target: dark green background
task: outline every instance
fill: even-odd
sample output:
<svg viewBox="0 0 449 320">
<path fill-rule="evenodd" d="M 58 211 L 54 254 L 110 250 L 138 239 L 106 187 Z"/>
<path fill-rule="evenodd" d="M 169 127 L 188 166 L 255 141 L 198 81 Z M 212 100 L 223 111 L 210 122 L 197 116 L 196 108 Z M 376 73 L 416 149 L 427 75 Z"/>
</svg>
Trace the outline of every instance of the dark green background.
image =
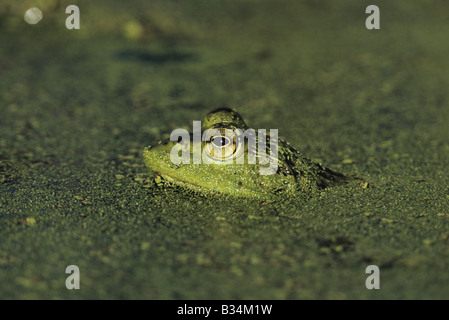
<svg viewBox="0 0 449 320">
<path fill-rule="evenodd" d="M 86 299 L 447 299 L 449 291 L 449 189 L 448 185 L 449 87 L 449 4 L 444 0 L 420 1 L 205 1 L 73 1 L 81 10 L 81 30 L 65 29 L 67 1 L 10 1 L 0 4 L 0 298 L 7 299 Z M 217 107 L 236 107 L 251 128 L 274 128 L 304 154 L 346 174 L 356 174 L 369 182 L 369 188 L 361 188 L 357 182 L 330 189 L 302 204 L 288 199 L 282 202 L 265 203 L 199 196 L 174 188 L 165 190 L 154 185 L 151 172 L 145 168 L 141 154 L 144 147 L 168 136 L 174 128 L 191 128 L 193 122 Z M 381 7 L 381 30 L 365 29 L 365 8 L 372 3 Z M 81 290 L 67 290 L 65 268 L 74 263 L 81 271 Z M 380 266 L 381 290 L 367 290 L 365 268 L 372 264 Z M 27 25 L 22 16 L 32 6 L 40 7 L 45 17 L 38 25 Z"/>
</svg>

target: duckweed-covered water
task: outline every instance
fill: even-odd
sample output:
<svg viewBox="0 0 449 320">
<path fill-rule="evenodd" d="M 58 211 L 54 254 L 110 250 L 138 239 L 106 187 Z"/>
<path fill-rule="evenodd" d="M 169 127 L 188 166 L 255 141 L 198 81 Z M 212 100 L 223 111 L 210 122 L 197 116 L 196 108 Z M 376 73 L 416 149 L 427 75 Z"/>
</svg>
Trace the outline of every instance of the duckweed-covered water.
<svg viewBox="0 0 449 320">
<path fill-rule="evenodd" d="M 66 28 L 65 2 L 3 1 L 0 5 L 0 297 L 4 299 L 418 299 L 446 299 L 449 293 L 449 177 L 448 172 L 449 142 L 449 79 L 448 4 L 444 1 L 375 1 L 380 9 L 380 30 L 367 30 L 365 23 L 367 2 L 353 1 L 161 1 L 71 1 L 80 8 L 80 30 Z M 338 171 L 363 179 L 344 186 L 331 188 L 306 201 L 268 201 L 234 200 L 214 195 L 201 196 L 178 187 L 160 188 L 143 162 L 142 151 L 179 128 L 192 129 L 192 121 L 219 107 L 234 107 L 253 128 L 274 128 L 302 153 Z M 80 269 L 80 290 L 67 290 L 65 269 L 72 264 Z M 380 272 L 380 289 L 367 290 L 365 283 L 368 265 L 378 265 Z M 41 8 L 44 18 L 33 26 L 24 21 L 25 11 L 34 6 Z"/>
</svg>

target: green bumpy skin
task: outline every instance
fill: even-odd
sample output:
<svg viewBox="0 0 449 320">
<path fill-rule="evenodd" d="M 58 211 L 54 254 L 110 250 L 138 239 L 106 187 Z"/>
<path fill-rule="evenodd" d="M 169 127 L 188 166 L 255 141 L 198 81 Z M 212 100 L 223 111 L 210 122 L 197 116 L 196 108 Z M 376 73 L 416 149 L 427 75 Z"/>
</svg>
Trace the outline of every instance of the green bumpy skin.
<svg viewBox="0 0 449 320">
<path fill-rule="evenodd" d="M 190 141 L 181 140 L 180 144 L 190 144 L 190 164 L 173 164 L 170 158 L 171 149 L 178 145 L 177 141 L 162 140 L 157 146 L 145 148 L 143 153 L 145 164 L 154 172 L 158 182 L 162 178 L 167 182 L 203 193 L 215 193 L 237 197 L 267 200 L 295 196 L 306 197 L 324 188 L 344 183 L 349 179 L 344 175 L 333 171 L 306 158 L 283 139 L 278 138 L 278 168 L 275 174 L 267 175 L 262 175 L 260 169 L 267 166 L 259 163 L 250 164 L 245 160 L 244 164 L 223 164 L 209 163 L 193 164 L 193 150 L 200 147 L 203 152 L 207 141 L 194 142 L 191 136 Z M 202 131 L 212 127 L 227 128 L 232 129 L 239 128 L 245 131 L 248 127 L 240 115 L 234 110 L 225 108 L 213 111 L 207 114 L 202 121 Z M 240 156 L 247 158 L 251 150 L 245 141 L 245 148 Z M 269 154 L 269 144 L 267 141 L 267 149 L 265 154 Z"/>
</svg>

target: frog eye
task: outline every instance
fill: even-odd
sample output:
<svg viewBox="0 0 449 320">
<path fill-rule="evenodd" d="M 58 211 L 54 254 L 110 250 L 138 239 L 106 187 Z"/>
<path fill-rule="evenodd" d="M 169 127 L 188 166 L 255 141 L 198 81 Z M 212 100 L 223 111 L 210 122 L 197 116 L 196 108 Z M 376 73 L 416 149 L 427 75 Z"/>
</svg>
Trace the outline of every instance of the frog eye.
<svg viewBox="0 0 449 320">
<path fill-rule="evenodd" d="M 234 130 L 226 128 L 215 128 L 207 130 L 208 138 L 206 140 L 204 153 L 215 162 L 219 162 L 231 159 L 237 155 L 239 150 L 241 149 L 240 144 L 241 146 L 240 140 L 238 136 Z"/>
</svg>

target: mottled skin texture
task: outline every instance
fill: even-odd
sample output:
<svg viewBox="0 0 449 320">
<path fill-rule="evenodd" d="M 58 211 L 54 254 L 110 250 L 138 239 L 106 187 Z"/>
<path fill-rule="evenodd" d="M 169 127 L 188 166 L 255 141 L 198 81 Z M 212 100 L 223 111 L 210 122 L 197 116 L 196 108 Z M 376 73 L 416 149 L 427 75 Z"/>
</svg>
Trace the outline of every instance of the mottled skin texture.
<svg viewBox="0 0 449 320">
<path fill-rule="evenodd" d="M 283 139 L 278 138 L 278 168 L 275 174 L 267 175 L 260 175 L 261 166 L 267 166 L 258 163 L 250 164 L 245 160 L 245 164 L 192 164 L 183 164 L 175 165 L 170 158 L 171 149 L 177 145 L 178 141 L 161 141 L 157 146 L 145 148 L 144 153 L 145 164 L 154 171 L 158 181 L 162 178 L 167 182 L 199 191 L 205 193 L 217 193 L 240 197 L 247 197 L 261 199 L 273 199 L 286 196 L 307 196 L 318 190 L 343 183 L 347 180 L 346 176 L 331 170 L 318 163 L 313 162 L 304 156 Z M 249 128 L 242 118 L 235 110 L 227 109 L 218 109 L 207 114 L 202 121 L 202 132 L 210 127 L 239 129 L 245 130 Z M 190 144 L 191 160 L 193 155 L 194 145 L 199 143 L 203 151 L 207 142 L 193 142 L 192 136 L 189 142 L 183 140 L 179 143 L 185 147 Z M 242 155 L 246 160 L 249 153 L 256 151 L 250 149 L 245 141 L 245 149 Z M 268 135 L 267 144 L 268 148 L 270 139 Z M 267 154 L 258 150 L 262 154 Z"/>
</svg>

